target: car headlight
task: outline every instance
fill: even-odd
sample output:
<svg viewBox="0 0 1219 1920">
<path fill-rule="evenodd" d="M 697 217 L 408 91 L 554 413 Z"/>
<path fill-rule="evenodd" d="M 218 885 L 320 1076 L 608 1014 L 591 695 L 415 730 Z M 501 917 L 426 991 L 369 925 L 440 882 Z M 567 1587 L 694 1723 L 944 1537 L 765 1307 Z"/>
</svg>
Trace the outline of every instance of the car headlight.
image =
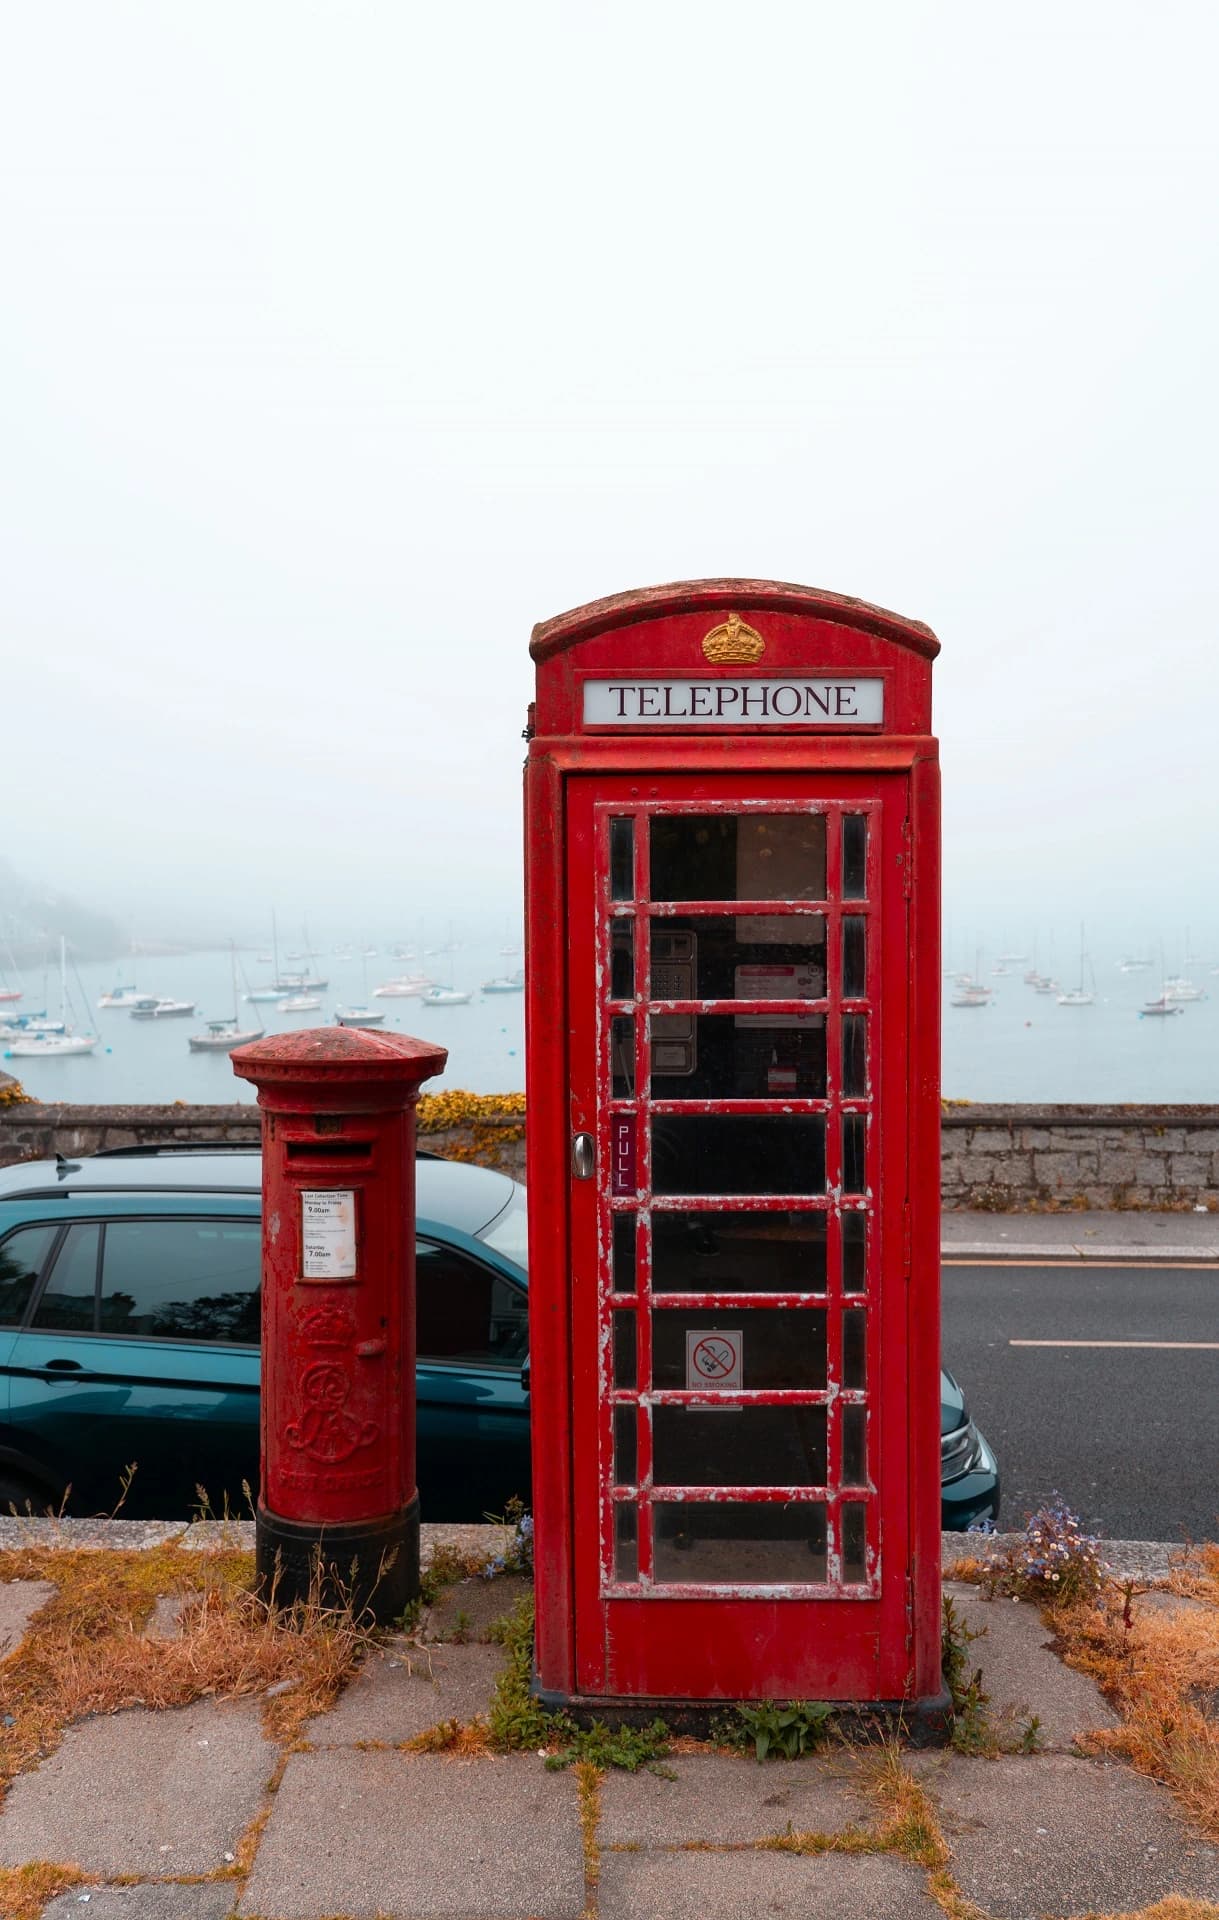
<svg viewBox="0 0 1219 1920">
<path fill-rule="evenodd" d="M 982 1448 L 980 1436 L 972 1420 L 968 1419 L 964 1424 L 941 1437 L 941 1471 L 943 1479 L 950 1479 L 973 1470 L 980 1464 Z"/>
</svg>

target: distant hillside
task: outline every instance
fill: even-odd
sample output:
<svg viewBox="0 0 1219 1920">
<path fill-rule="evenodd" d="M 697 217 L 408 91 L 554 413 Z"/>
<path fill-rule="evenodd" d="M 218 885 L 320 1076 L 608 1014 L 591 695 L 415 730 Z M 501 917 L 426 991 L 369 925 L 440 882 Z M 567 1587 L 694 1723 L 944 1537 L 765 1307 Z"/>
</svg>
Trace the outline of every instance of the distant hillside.
<svg viewBox="0 0 1219 1920">
<path fill-rule="evenodd" d="M 57 948 L 60 935 L 65 935 L 71 952 L 77 959 L 107 959 L 127 953 L 130 937 L 115 919 L 57 890 L 19 874 L 8 861 L 0 858 L 0 962 L 10 949 L 18 965 L 32 965 Z"/>
</svg>

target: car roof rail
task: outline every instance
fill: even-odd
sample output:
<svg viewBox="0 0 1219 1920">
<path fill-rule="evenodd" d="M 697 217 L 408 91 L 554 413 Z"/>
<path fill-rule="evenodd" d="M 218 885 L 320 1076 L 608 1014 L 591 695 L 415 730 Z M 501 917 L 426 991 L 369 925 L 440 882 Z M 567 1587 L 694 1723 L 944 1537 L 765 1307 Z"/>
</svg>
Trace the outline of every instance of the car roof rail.
<svg viewBox="0 0 1219 1920">
<path fill-rule="evenodd" d="M 154 1157 L 165 1155 L 209 1155 L 215 1153 L 262 1153 L 262 1148 L 259 1142 L 226 1140 L 217 1142 L 195 1141 L 152 1142 L 141 1145 L 125 1145 L 99 1149 L 87 1158 L 126 1158 Z M 417 1147 L 415 1157 L 424 1160 L 441 1160 L 445 1156 Z M 63 1164 L 78 1168 L 80 1160 Z M 57 1160 L 62 1161 L 62 1156 L 56 1155 Z"/>
<path fill-rule="evenodd" d="M 255 1141 L 242 1141 L 224 1140 L 215 1142 L 197 1141 L 151 1142 L 143 1144 L 116 1146 L 98 1150 L 88 1158 L 147 1157 L 176 1154 L 261 1153 L 261 1145 Z"/>
</svg>

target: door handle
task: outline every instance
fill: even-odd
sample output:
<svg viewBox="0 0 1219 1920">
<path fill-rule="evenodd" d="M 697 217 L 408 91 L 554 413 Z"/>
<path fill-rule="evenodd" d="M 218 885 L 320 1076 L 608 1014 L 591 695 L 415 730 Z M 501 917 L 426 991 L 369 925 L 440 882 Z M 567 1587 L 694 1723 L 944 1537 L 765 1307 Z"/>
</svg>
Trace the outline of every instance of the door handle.
<svg viewBox="0 0 1219 1920">
<path fill-rule="evenodd" d="M 51 1360 L 45 1363 L 44 1371 L 50 1383 L 57 1381 L 69 1381 L 82 1375 L 84 1370 L 80 1362 L 65 1358 Z"/>
<path fill-rule="evenodd" d="M 573 1175 L 576 1179 L 585 1180 L 592 1178 L 595 1164 L 595 1155 L 593 1135 L 587 1132 L 578 1132 L 572 1138 L 572 1167 Z"/>
</svg>

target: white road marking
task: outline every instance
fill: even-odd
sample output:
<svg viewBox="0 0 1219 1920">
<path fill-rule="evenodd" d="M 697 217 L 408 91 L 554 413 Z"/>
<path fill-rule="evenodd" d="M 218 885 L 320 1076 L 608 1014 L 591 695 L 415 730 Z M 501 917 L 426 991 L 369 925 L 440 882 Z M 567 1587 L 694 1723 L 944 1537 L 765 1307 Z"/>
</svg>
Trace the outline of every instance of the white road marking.
<svg viewBox="0 0 1219 1920">
<path fill-rule="evenodd" d="M 1219 1351 L 1219 1342 L 1166 1341 L 1144 1340 L 1028 1339 L 1009 1339 L 1009 1345 L 1015 1347 L 1115 1348 L 1120 1349 Z"/>
</svg>

